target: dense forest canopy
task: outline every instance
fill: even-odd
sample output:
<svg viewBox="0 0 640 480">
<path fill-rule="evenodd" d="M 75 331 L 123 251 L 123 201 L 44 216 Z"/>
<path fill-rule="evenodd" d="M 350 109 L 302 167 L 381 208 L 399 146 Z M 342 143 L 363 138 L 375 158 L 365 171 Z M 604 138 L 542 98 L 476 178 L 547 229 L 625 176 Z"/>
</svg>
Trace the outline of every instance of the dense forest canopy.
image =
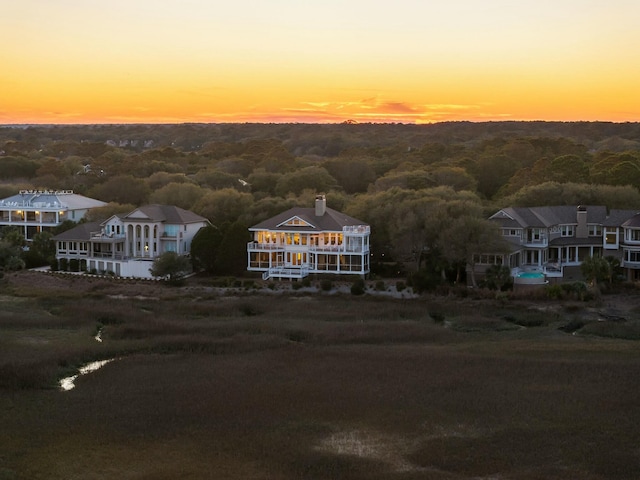
<svg viewBox="0 0 640 480">
<path fill-rule="evenodd" d="M 204 124 L 150 125 L 0 126 L 0 197 L 4 198 L 22 189 L 67 189 L 111 203 L 107 208 L 91 214 L 94 220 L 147 203 L 173 204 L 206 216 L 215 226 L 247 227 L 295 205 L 310 206 L 316 193 L 326 193 L 330 207 L 344 211 L 371 224 L 375 254 L 383 253 L 419 270 L 426 260 L 422 252 L 440 252 L 443 259 L 453 260 L 451 236 L 454 219 L 460 226 L 471 225 L 472 219 L 484 219 L 500 207 L 566 204 L 602 204 L 612 208 L 640 209 L 640 124 L 596 122 L 451 122 L 428 125 L 383 124 Z"/>
</svg>

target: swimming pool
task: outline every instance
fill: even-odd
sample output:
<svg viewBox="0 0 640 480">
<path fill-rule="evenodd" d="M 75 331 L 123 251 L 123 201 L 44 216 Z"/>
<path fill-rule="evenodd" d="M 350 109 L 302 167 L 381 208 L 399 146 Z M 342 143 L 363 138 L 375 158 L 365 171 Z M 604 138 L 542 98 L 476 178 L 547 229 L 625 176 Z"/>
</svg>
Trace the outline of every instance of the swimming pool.
<svg viewBox="0 0 640 480">
<path fill-rule="evenodd" d="M 543 285 L 547 283 L 546 278 L 544 273 L 538 272 L 519 272 L 516 276 L 514 280 L 514 284 L 529 285 Z"/>
<path fill-rule="evenodd" d="M 534 279 L 544 279 L 545 275 L 543 273 L 537 272 L 521 272 L 517 274 L 518 279 L 519 278 Z"/>
</svg>

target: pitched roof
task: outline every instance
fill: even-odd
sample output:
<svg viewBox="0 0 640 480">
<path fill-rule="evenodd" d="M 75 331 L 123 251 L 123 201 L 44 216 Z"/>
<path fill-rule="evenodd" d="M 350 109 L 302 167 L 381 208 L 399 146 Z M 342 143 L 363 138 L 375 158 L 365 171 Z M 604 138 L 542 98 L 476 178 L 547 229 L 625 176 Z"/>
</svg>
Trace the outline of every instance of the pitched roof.
<svg viewBox="0 0 640 480">
<path fill-rule="evenodd" d="M 623 227 L 632 228 L 640 228 L 640 213 L 637 214 L 630 218 L 622 224 Z"/>
<path fill-rule="evenodd" d="M 506 207 L 489 218 L 504 227 L 519 226 L 523 228 L 546 228 L 558 225 L 577 225 L 577 212 L 579 207 L 587 211 L 587 224 L 597 224 L 605 226 L 619 226 L 638 212 L 631 210 L 609 210 L 604 206 L 546 206 L 542 207 Z M 498 214 L 502 212 L 508 216 Z"/>
<path fill-rule="evenodd" d="M 147 219 L 150 221 L 159 222 L 157 221 L 173 224 L 185 224 L 203 222 L 208 220 L 206 218 L 189 211 L 176 206 L 168 205 L 161 205 L 153 204 L 140 207 L 121 217 L 124 221 L 129 220 L 138 220 Z"/>
<path fill-rule="evenodd" d="M 335 231 L 342 231 L 344 226 L 368 225 L 362 221 L 327 207 L 324 215 L 316 217 L 315 208 L 294 207 L 271 218 L 255 225 L 249 228 L 249 230 L 294 231 L 307 231 L 312 232 Z M 284 225 L 287 221 L 297 217 L 308 225 Z"/>
<path fill-rule="evenodd" d="M 59 241 L 86 241 L 90 240 L 92 232 L 100 232 L 101 228 L 99 223 L 95 222 L 87 222 L 79 224 L 73 228 L 59 234 L 53 237 L 54 240 Z"/>
</svg>

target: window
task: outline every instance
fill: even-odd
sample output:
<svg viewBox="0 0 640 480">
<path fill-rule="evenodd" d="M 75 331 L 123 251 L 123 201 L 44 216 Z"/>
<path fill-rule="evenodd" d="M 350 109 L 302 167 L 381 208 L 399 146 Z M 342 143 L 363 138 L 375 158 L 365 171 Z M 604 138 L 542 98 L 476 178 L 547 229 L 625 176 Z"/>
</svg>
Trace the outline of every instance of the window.
<svg viewBox="0 0 640 480">
<path fill-rule="evenodd" d="M 503 265 L 503 258 L 501 255 L 475 254 L 473 257 L 474 263 L 482 265 Z"/>
<path fill-rule="evenodd" d="M 628 262 L 639 263 L 640 263 L 640 251 L 628 251 L 627 260 Z"/>
<path fill-rule="evenodd" d="M 640 230 L 638 229 L 631 229 L 627 230 L 627 240 L 630 241 L 636 242 L 640 241 Z"/>
<path fill-rule="evenodd" d="M 560 228 L 561 236 L 564 237 L 570 237 L 574 236 L 574 226 L 570 225 L 562 225 Z"/>
<path fill-rule="evenodd" d="M 588 228 L 588 235 L 591 236 L 598 236 L 598 237 L 602 236 L 602 226 L 598 225 L 589 225 Z"/>
</svg>

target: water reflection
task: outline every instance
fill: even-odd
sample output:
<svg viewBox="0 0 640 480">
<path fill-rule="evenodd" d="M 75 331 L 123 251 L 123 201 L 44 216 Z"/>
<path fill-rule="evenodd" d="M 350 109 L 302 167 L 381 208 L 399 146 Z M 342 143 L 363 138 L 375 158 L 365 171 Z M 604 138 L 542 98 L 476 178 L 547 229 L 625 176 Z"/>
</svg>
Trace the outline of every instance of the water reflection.
<svg viewBox="0 0 640 480">
<path fill-rule="evenodd" d="M 76 385 L 74 383 L 78 376 L 87 374 L 95 371 L 115 359 L 108 359 L 106 360 L 96 361 L 85 365 L 78 370 L 78 374 L 66 377 L 60 380 L 59 384 L 61 390 L 66 391 L 73 389 Z"/>
</svg>

